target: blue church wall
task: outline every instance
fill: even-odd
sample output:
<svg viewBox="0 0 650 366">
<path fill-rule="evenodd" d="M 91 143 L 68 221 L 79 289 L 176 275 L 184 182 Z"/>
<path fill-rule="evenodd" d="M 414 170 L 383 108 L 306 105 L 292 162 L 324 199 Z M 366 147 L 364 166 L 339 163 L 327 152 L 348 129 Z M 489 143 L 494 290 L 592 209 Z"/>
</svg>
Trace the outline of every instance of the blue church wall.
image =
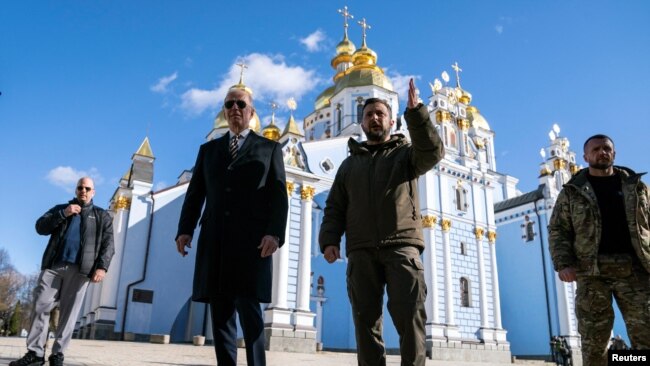
<svg viewBox="0 0 650 366">
<path fill-rule="evenodd" d="M 515 221 L 499 226 L 499 234 L 497 263 L 499 274 L 503 327 L 508 330 L 508 337 L 511 341 L 511 350 L 513 355 L 546 355 L 550 353 L 549 343 L 553 330 L 549 328 L 549 307 L 547 303 L 539 237 L 530 242 L 524 242 L 522 236 L 521 221 Z"/>
</svg>

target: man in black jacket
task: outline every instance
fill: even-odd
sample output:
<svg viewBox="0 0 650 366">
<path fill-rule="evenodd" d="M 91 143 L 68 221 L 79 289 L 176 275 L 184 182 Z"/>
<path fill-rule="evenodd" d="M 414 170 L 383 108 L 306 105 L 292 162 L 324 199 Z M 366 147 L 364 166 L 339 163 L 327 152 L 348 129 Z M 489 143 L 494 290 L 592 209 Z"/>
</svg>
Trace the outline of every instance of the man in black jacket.
<svg viewBox="0 0 650 366">
<path fill-rule="evenodd" d="M 177 251 L 184 256 L 191 245 L 197 223 L 202 226 L 198 237 L 192 301 L 210 303 L 216 356 L 219 366 L 233 366 L 237 365 L 236 328 L 236 312 L 244 335 L 248 366 L 265 366 L 264 322 L 260 304 L 271 302 L 272 278 L 272 255 L 284 242 L 288 211 L 286 179 L 280 144 L 257 134 L 248 127 L 255 111 L 252 96 L 247 88 L 236 85 L 230 89 L 224 101 L 223 110 L 229 126 L 229 132 L 204 144 L 200 147 L 181 212 L 176 239 Z"/>
<path fill-rule="evenodd" d="M 391 108 L 386 101 L 371 97 L 364 103 L 362 127 L 368 141 L 360 143 L 351 137 L 349 144 L 351 154 L 340 166 L 327 200 L 319 236 L 320 248 L 329 264 L 340 258 L 340 244 L 342 233 L 346 234 L 346 251 L 348 259 L 347 286 L 353 312 L 358 352 L 359 366 L 381 366 L 386 364 L 386 356 L 382 333 L 382 315 L 384 288 L 388 295 L 388 308 L 399 336 L 401 366 L 425 366 L 425 331 L 426 313 L 425 309 L 426 287 L 420 255 L 424 248 L 418 193 L 418 177 L 433 168 L 444 156 L 443 144 L 430 119 L 427 107 L 418 101 L 415 85 L 411 78 L 405 116 L 412 144 L 401 134 L 389 135 L 393 124 Z"/>
<path fill-rule="evenodd" d="M 76 189 L 76 198 L 65 204 L 55 205 L 36 221 L 36 231 L 42 235 L 51 235 L 43 257 L 40 275 L 34 293 L 34 300 L 31 326 L 27 339 L 27 353 L 21 359 L 11 362 L 9 366 L 35 366 L 44 364 L 45 348 L 47 337 L 50 312 L 58 303 L 60 313 L 59 322 L 48 365 L 55 366 L 63 365 L 63 353 L 69 344 L 88 284 L 102 282 L 114 253 L 112 218 L 105 210 L 94 205 L 92 199 L 95 193 L 93 180 L 85 176 L 78 181 Z"/>
</svg>

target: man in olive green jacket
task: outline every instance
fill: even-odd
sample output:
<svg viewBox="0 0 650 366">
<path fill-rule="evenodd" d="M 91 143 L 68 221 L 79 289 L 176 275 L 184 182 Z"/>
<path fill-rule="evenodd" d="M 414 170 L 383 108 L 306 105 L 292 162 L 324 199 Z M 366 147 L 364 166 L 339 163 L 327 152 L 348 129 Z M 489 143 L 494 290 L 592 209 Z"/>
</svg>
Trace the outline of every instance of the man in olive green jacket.
<svg viewBox="0 0 650 366">
<path fill-rule="evenodd" d="M 613 141 L 605 135 L 594 135 L 584 143 L 584 159 L 590 166 L 578 172 L 564 187 L 557 199 L 549 225 L 549 243 L 554 266 L 560 279 L 565 282 L 577 281 L 576 310 L 579 331 L 582 337 L 582 352 L 584 365 L 597 366 L 607 364 L 607 343 L 611 334 L 614 317 L 611 296 L 615 297 L 624 318 L 633 349 L 650 349 L 650 196 L 648 188 L 641 180 L 641 175 L 627 168 L 614 166 L 615 151 Z"/>
<path fill-rule="evenodd" d="M 444 156 L 443 144 L 430 120 L 427 107 L 418 102 L 415 85 L 411 79 L 405 116 L 412 144 L 401 134 L 389 135 L 393 122 L 391 109 L 387 102 L 376 98 L 369 99 L 364 103 L 362 127 L 368 139 L 362 144 L 351 138 L 349 142 L 351 155 L 341 164 L 327 200 L 319 238 L 320 246 L 326 260 L 331 264 L 339 258 L 341 235 L 346 234 L 346 253 L 348 258 L 347 279 L 349 297 L 352 305 L 358 351 L 358 365 L 377 366 L 386 364 L 385 348 L 382 338 L 382 315 L 384 286 L 388 294 L 388 308 L 399 335 L 402 365 L 424 366 L 426 357 L 425 344 L 425 330 L 426 314 L 424 306 L 426 288 L 420 254 L 424 249 L 417 183 L 418 177 L 433 168 Z"/>
</svg>

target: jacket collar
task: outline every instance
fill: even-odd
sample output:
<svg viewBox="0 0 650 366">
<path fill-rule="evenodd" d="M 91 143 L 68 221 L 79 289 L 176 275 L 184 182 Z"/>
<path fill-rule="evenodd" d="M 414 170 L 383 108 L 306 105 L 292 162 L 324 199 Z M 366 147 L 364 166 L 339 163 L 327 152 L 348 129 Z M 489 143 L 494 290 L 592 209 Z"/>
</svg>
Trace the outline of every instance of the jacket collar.
<svg viewBox="0 0 650 366">
<path fill-rule="evenodd" d="M 637 183 L 645 173 L 637 173 L 631 169 L 626 167 L 620 166 L 614 166 L 615 175 L 619 175 L 624 183 Z M 573 185 L 579 187 L 584 187 L 588 182 L 588 168 L 583 168 L 574 175 L 565 185 Z"/>
<path fill-rule="evenodd" d="M 379 150 L 386 150 L 395 148 L 408 142 L 405 136 L 400 133 L 398 133 L 391 136 L 389 140 L 379 145 L 380 146 Z M 351 137 L 348 141 L 348 146 L 352 155 L 361 154 L 365 154 L 369 153 L 367 141 L 359 142 L 355 139 Z"/>
</svg>

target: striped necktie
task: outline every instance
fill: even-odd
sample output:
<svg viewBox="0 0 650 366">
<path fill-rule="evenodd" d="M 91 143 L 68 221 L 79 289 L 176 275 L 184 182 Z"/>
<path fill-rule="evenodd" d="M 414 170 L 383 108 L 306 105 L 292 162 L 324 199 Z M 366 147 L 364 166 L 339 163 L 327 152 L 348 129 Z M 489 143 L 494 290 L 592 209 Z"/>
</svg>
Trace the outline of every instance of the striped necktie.
<svg viewBox="0 0 650 366">
<path fill-rule="evenodd" d="M 238 134 L 237 134 L 231 138 L 231 143 L 230 141 L 229 149 L 232 159 L 235 160 L 237 156 L 239 145 L 238 147 L 238 142 L 241 138 L 242 136 Z"/>
</svg>

